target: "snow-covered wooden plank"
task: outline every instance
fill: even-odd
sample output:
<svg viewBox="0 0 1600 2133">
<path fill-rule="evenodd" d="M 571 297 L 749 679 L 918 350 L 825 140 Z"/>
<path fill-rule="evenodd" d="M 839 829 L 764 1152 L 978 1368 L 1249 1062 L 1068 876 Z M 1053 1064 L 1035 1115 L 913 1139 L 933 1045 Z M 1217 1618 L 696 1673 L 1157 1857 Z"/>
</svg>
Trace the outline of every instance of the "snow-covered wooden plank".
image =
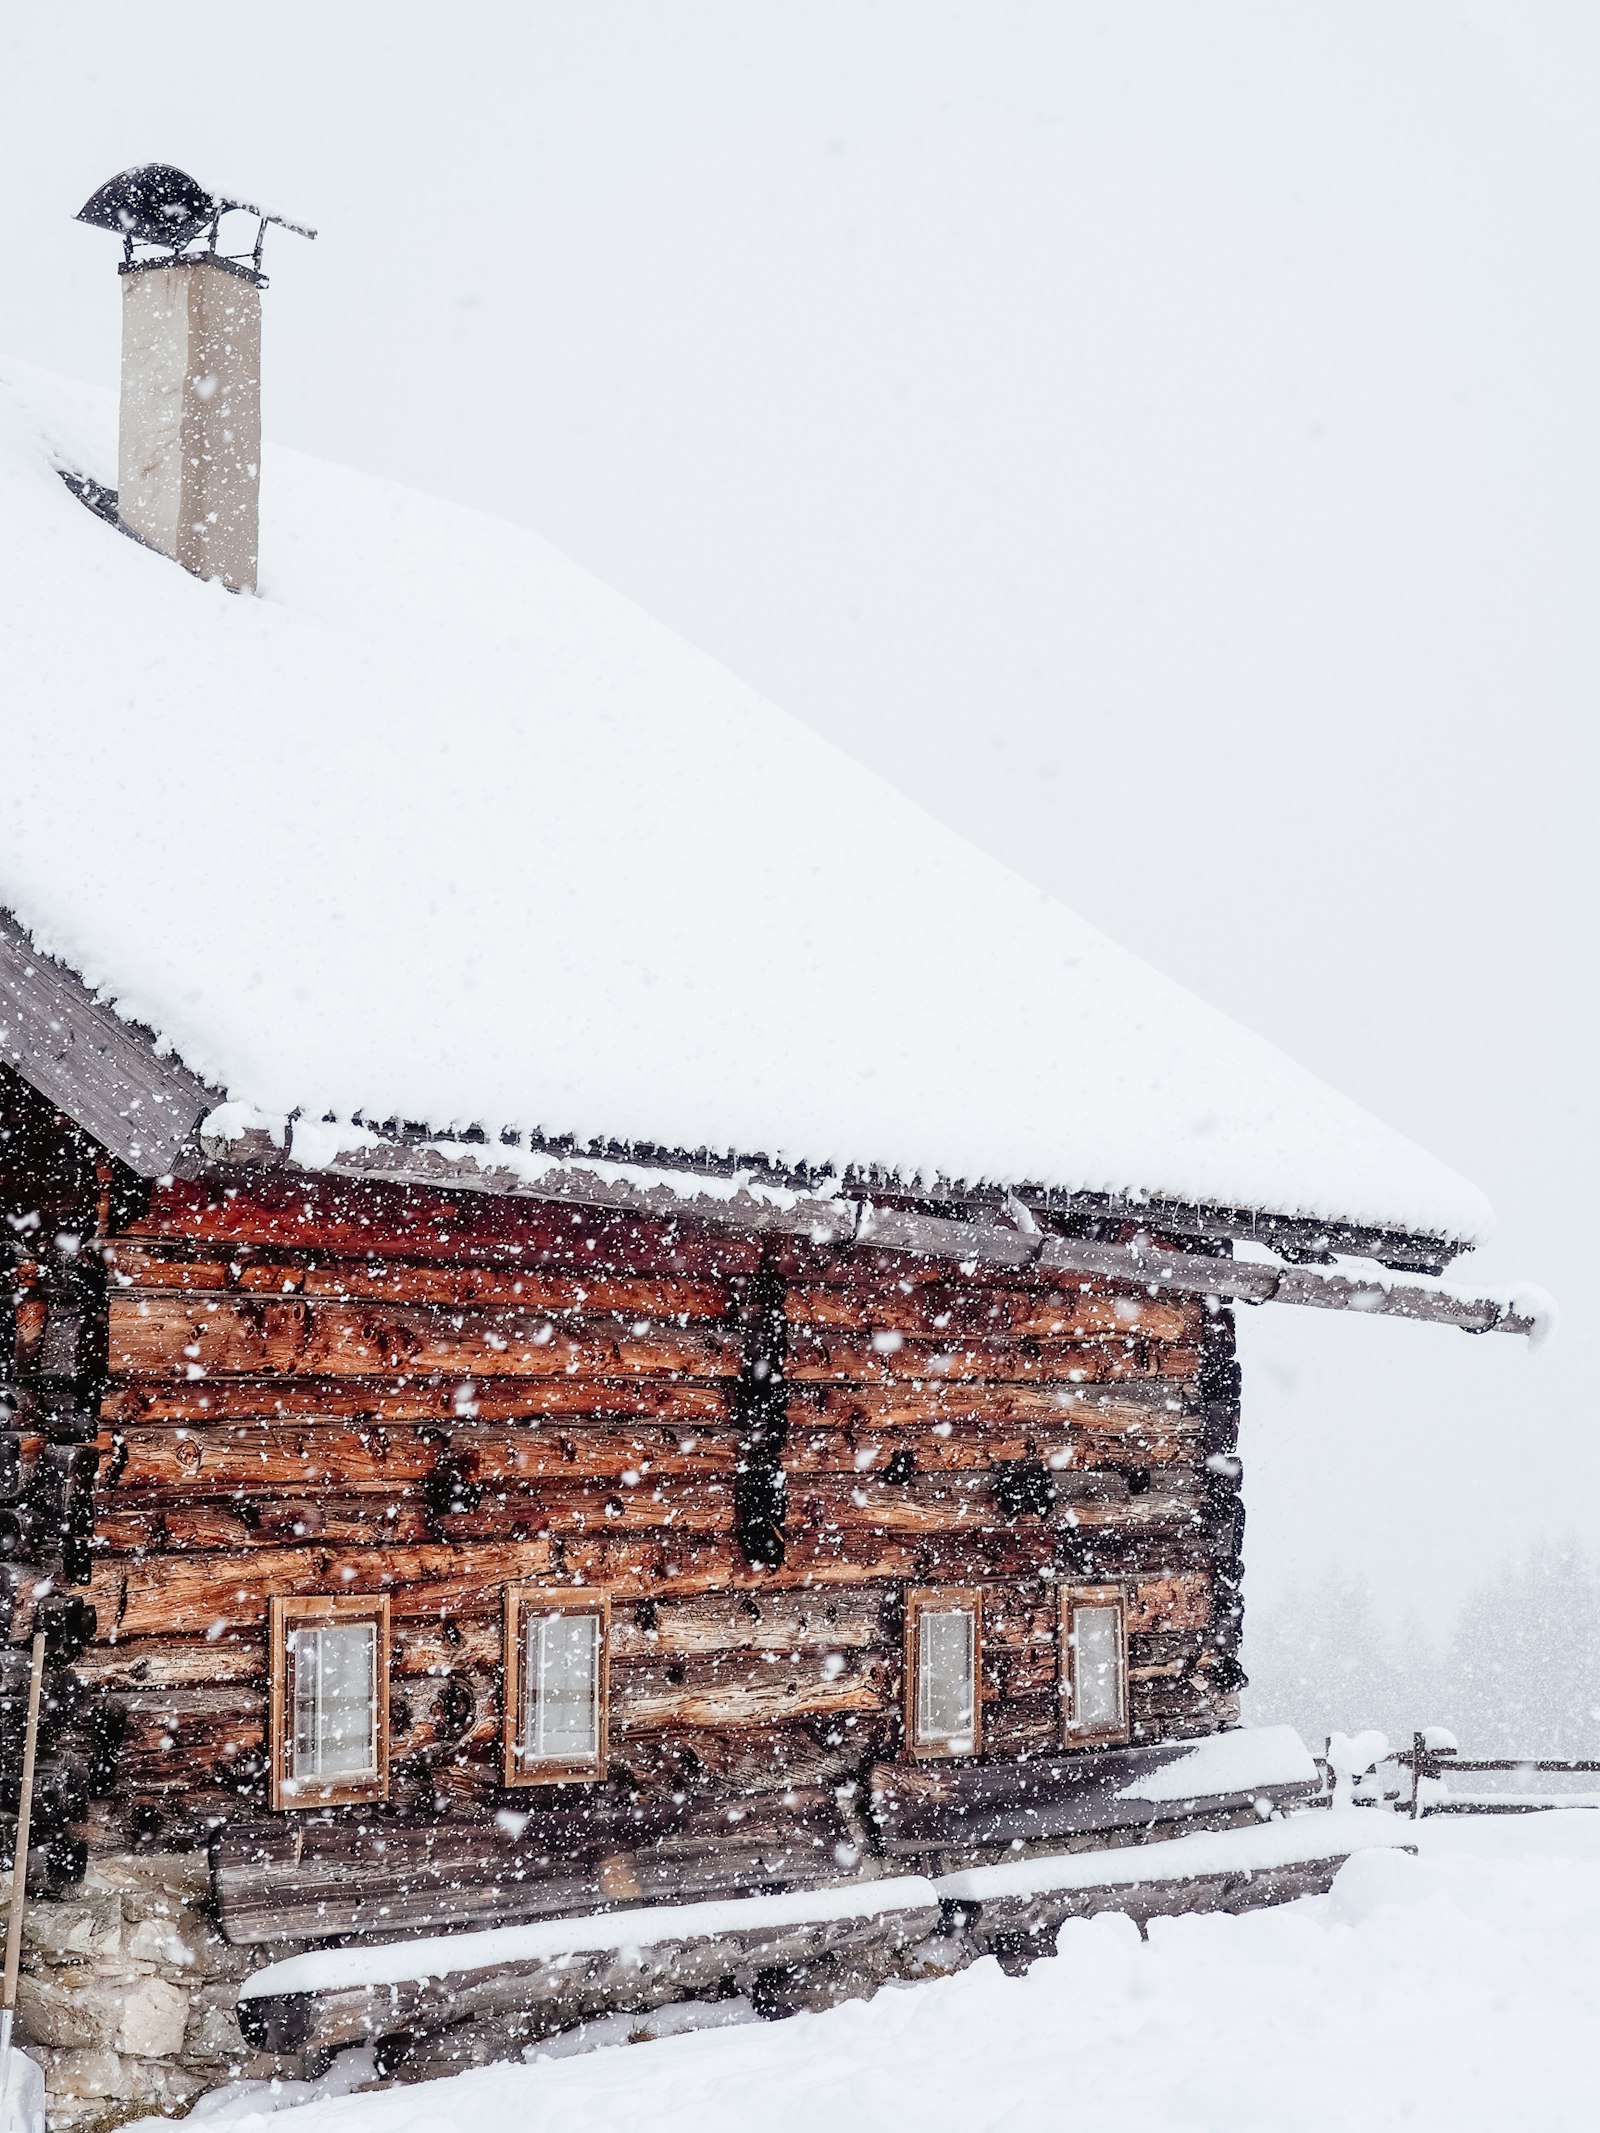
<svg viewBox="0 0 1600 2133">
<path fill-rule="evenodd" d="M 951 1848 L 973 1848 L 1151 1826 L 1189 1816 L 1249 1811 L 1257 1799 L 1276 1805 L 1313 1796 L 1319 1783 L 1309 1758 L 1289 1728 L 1243 1729 L 1220 1737 L 1231 1744 L 1225 1770 L 1196 1762 L 1194 1745 L 1184 1741 L 981 1764 L 877 1764 L 870 1777 L 871 1807 L 889 1856 L 921 1855 Z"/>
<path fill-rule="evenodd" d="M 159 1057 L 151 1034 L 116 1015 L 70 968 L 37 950 L 24 930 L 7 911 L 0 910 L 0 1058 L 140 1176 L 153 1177 L 170 1170 L 185 1148 L 192 1148 L 198 1120 L 214 1107 L 219 1093 L 174 1060 Z"/>
<path fill-rule="evenodd" d="M 390 1935 L 403 1929 L 583 1916 L 635 1902 L 660 1903 L 703 1888 L 727 1894 L 768 1885 L 840 1883 L 858 1858 L 832 1788 L 791 1785 L 783 1794 L 747 1797 L 730 1817 L 727 1802 L 702 1785 L 693 1795 L 643 1795 L 608 1786 L 595 1793 L 442 1824 L 394 1818 L 361 1824 L 251 1823 L 227 1829 L 213 1846 L 213 1899 L 224 1933 L 232 1944 Z"/>
<path fill-rule="evenodd" d="M 915 1876 L 839 1887 L 636 1910 L 394 1944 L 319 1951 L 269 1966 L 246 1981 L 238 2007 L 247 2038 L 271 2050 L 325 2049 L 407 2030 L 438 2028 L 483 2013 L 583 2005 L 634 2009 L 682 1997 L 729 1978 L 746 1987 L 758 1972 L 873 1943 L 909 1946 L 938 1928 L 941 1910 L 930 1884 Z"/>
</svg>

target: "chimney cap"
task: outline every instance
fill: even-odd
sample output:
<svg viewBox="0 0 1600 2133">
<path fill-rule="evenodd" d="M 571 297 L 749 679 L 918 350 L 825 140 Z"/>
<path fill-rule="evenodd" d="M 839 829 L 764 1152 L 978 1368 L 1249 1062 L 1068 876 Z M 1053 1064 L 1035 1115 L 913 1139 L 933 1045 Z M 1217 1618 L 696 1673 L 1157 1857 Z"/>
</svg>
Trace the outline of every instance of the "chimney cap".
<svg viewBox="0 0 1600 2133">
<path fill-rule="evenodd" d="M 222 215 L 235 210 L 257 216 L 260 225 L 251 257 L 252 269 L 259 275 L 265 228 L 273 223 L 310 239 L 316 231 L 247 202 L 210 193 L 185 171 L 169 165 L 152 164 L 126 169 L 100 187 L 73 218 L 111 231 L 123 238 L 126 259 L 132 263 L 134 243 L 157 247 L 175 259 L 204 237 L 208 255 L 218 256 L 218 233 Z"/>
<path fill-rule="evenodd" d="M 189 175 L 174 166 L 152 164 L 125 170 L 100 187 L 73 218 L 132 240 L 177 250 L 191 242 L 215 221 L 224 205 Z"/>
</svg>

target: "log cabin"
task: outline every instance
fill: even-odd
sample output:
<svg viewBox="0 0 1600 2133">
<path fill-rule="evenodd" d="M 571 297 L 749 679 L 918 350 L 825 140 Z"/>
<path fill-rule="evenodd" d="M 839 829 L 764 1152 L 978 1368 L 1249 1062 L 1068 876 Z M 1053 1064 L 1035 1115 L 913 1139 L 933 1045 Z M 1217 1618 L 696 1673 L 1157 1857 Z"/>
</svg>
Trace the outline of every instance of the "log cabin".
<svg viewBox="0 0 1600 2133">
<path fill-rule="evenodd" d="M 963 1935 L 1014 1960 L 1083 1898 L 1083 1853 L 1253 1826 L 1314 1792 L 1310 1759 L 1278 1729 L 1241 1729 L 1240 1306 L 1344 1308 L 1527 1336 L 1543 1322 L 1537 1294 L 1485 1295 L 1442 1278 L 1489 1226 L 1475 1188 L 986 857 L 522 530 L 258 444 L 260 259 L 222 255 L 218 203 L 159 171 L 128 174 L 97 218 L 125 235 L 121 408 L 19 368 L 0 389 L 7 619 L 0 843 L 0 1540 L 5 1560 L 0 1806 L 16 1804 L 29 1636 L 49 1637 L 23 2028 L 44 2059 L 59 2124 L 111 2124 L 240 2074 L 312 2068 L 365 2043 L 379 2075 L 492 2057 L 590 2013 L 738 1990 L 769 2014 L 855 1990 Z M 1044 1859 L 1073 1868 L 1027 1886 L 981 1878 Z M 1312 1886 L 1292 1846 L 1259 1894 Z"/>
</svg>

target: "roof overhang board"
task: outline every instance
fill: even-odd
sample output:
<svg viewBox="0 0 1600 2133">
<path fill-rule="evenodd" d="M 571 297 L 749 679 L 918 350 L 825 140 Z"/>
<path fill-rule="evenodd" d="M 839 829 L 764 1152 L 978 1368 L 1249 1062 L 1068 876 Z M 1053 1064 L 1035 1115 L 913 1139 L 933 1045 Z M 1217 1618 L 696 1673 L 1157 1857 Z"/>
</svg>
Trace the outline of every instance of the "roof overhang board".
<svg viewBox="0 0 1600 2133">
<path fill-rule="evenodd" d="M 804 1236 L 811 1241 L 947 1259 L 961 1265 L 1002 1267 L 1253 1304 L 1274 1302 L 1447 1324 L 1472 1332 L 1500 1331 L 1538 1337 L 1548 1320 L 1535 1304 L 1480 1295 L 1443 1283 L 1175 1251 L 1149 1243 L 1110 1244 L 1041 1230 L 1020 1207 L 1018 1224 L 953 1220 L 843 1196 L 803 1195 L 754 1183 L 568 1158 L 552 1161 L 529 1152 L 458 1143 L 402 1144 L 364 1132 L 358 1146 L 338 1146 L 338 1129 L 318 1125 L 294 1128 L 287 1157 L 294 1167 L 346 1176 L 490 1192 Z"/>
<path fill-rule="evenodd" d="M 137 1175 L 154 1179 L 172 1170 L 187 1146 L 192 1149 L 197 1121 L 219 1101 L 218 1094 L 174 1060 L 159 1057 L 152 1034 L 124 1021 L 97 1000 L 79 978 L 55 960 L 40 954 L 10 915 L 0 911 L 0 1058 Z"/>
<path fill-rule="evenodd" d="M 864 1209 L 855 1239 L 859 1245 L 985 1260 L 993 1258 L 1047 1274 L 1112 1281 L 1154 1291 L 1194 1294 L 1254 1305 L 1275 1302 L 1448 1324 L 1470 1332 L 1504 1331 L 1535 1337 L 1543 1328 L 1538 1310 L 1448 1285 L 1357 1275 L 1344 1270 L 1265 1263 L 1175 1251 L 1150 1243 L 1111 1244 L 1050 1234 L 1030 1239 L 1015 1230 L 982 1231 L 976 1226 L 871 1207 Z"/>
</svg>

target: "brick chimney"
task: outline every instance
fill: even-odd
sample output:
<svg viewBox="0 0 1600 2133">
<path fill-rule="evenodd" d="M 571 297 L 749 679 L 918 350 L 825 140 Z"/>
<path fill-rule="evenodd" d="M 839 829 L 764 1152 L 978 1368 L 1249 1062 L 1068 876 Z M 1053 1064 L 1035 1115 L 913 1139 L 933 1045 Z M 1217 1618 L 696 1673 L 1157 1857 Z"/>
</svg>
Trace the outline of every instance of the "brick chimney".
<svg viewBox="0 0 1600 2133">
<path fill-rule="evenodd" d="M 259 538 L 261 269 L 264 229 L 273 221 L 309 237 L 315 232 L 241 203 L 213 196 L 175 167 L 150 165 L 122 173 L 93 196 L 76 219 L 117 232 L 124 240 L 122 357 L 116 519 L 126 531 L 195 574 L 238 592 L 256 587 Z M 258 216 L 253 252 L 226 256 L 217 247 L 222 217 L 235 210 Z"/>
</svg>

